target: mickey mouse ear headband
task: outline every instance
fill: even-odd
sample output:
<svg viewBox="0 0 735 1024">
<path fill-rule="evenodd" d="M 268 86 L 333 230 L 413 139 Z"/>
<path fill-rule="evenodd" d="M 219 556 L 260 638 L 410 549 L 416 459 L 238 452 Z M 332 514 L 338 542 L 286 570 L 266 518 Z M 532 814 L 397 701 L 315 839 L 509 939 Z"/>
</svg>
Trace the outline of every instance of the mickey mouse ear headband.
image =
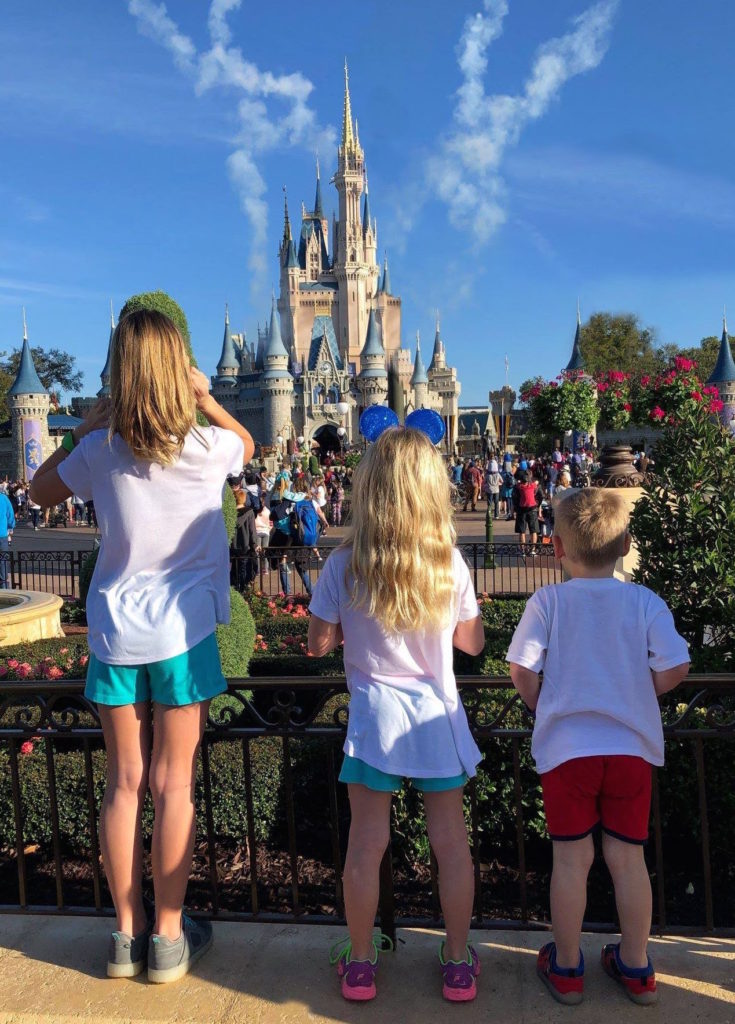
<svg viewBox="0 0 735 1024">
<path fill-rule="evenodd" d="M 360 433 L 370 442 L 375 442 L 385 430 L 399 425 L 398 417 L 394 411 L 387 407 L 379 405 L 374 405 L 367 408 L 360 417 L 359 426 Z M 436 411 L 428 409 L 418 409 L 406 416 L 405 427 L 419 430 L 426 434 L 435 446 L 445 437 L 445 424 L 441 417 Z"/>
</svg>

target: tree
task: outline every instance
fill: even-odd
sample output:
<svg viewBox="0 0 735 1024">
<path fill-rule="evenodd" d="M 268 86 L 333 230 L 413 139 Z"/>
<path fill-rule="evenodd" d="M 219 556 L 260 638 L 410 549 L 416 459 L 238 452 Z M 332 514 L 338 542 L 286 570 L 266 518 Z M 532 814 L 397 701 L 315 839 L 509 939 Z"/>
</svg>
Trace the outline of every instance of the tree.
<svg viewBox="0 0 735 1024">
<path fill-rule="evenodd" d="M 632 313 L 612 314 L 604 311 L 593 314 L 581 328 L 580 344 L 586 372 L 594 376 L 612 369 L 635 374 L 656 372 L 661 366 L 654 344 L 655 340 L 653 328 L 642 328 L 638 316 Z"/>
<path fill-rule="evenodd" d="M 699 375 L 702 380 L 706 381 L 712 373 L 718 358 L 721 340 L 716 336 L 709 336 L 702 339 L 698 345 L 679 350 L 677 354 L 696 362 Z M 735 352 L 731 338 L 730 345 L 735 358 Z"/>
<path fill-rule="evenodd" d="M 62 390 L 69 392 L 80 391 L 83 381 L 83 374 L 76 369 L 76 360 L 74 356 L 59 349 L 53 348 L 46 350 L 40 347 L 32 347 L 31 352 L 38 375 L 45 388 L 50 391 Z M 11 377 L 10 384 L 15 376 L 19 367 L 22 349 L 14 349 L 8 356 L 3 355 L 0 369 Z"/>
</svg>

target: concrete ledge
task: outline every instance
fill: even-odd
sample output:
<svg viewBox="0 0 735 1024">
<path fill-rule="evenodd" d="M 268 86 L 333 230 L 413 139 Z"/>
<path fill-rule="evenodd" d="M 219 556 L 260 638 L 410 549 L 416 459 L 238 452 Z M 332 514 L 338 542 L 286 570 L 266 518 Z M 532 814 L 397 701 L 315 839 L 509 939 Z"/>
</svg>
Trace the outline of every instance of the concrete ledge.
<svg viewBox="0 0 735 1024">
<path fill-rule="evenodd" d="M 282 1024 L 368 1021 L 372 1024 L 432 1023 L 455 1013 L 466 1024 L 523 1024 L 575 1020 L 580 1024 L 639 1019 L 654 1024 L 735 1024 L 735 942 L 713 938 L 652 940 L 650 947 L 659 978 L 660 1000 L 655 1008 L 636 1008 L 600 970 L 599 948 L 608 937 L 585 934 L 582 945 L 587 963 L 585 1003 L 577 1010 L 557 1005 L 535 977 L 535 954 L 547 937 L 544 933 L 478 932 L 472 936 L 483 963 L 477 1002 L 456 1008 L 443 1003 L 437 956 L 439 934 L 422 930 L 401 931 L 398 953 L 382 956 L 378 998 L 369 1008 L 347 1003 L 340 996 L 336 973 L 328 964 L 327 950 L 343 933 L 330 927 L 215 924 L 215 947 L 189 976 L 169 986 L 150 986 L 144 978 L 112 981 L 104 977 L 109 920 L 17 916 L 0 918 L 0 1024 L 144 1024 L 167 1021 L 191 1024 L 246 1021 L 261 1024 Z"/>
<path fill-rule="evenodd" d="M 60 611 L 63 605 L 63 599 L 56 595 L 43 592 L 17 590 L 15 591 L 0 591 L 0 647 L 8 646 L 20 643 L 64 636 L 60 621 Z"/>
</svg>

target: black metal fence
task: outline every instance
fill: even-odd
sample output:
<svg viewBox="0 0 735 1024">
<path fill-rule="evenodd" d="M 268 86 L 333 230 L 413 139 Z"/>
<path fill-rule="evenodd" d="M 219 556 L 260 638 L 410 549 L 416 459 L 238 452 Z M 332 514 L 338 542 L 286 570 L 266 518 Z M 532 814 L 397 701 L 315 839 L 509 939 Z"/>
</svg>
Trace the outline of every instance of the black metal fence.
<svg viewBox="0 0 735 1024">
<path fill-rule="evenodd" d="M 189 889 L 189 901 L 196 911 L 219 919 L 269 922 L 340 923 L 344 920 L 341 874 L 349 816 L 337 774 L 346 721 L 346 692 L 344 678 L 233 679 L 227 694 L 213 702 L 202 748 L 198 794 L 201 840 Z M 95 709 L 83 697 L 83 682 L 0 683 L 0 825 L 7 835 L 0 856 L 0 912 L 110 913 L 99 856 L 98 815 L 103 772 L 101 731 Z M 735 926 L 732 844 L 732 741 L 735 736 L 735 676 L 692 676 L 664 706 L 667 768 L 655 772 L 648 862 L 654 885 L 654 928 L 661 933 L 700 931 L 731 933 Z M 472 731 L 486 759 L 467 789 L 467 808 L 475 874 L 474 927 L 547 928 L 550 844 L 543 834 L 537 779 L 529 758 L 530 719 L 506 679 L 466 677 L 459 680 Z M 400 798 L 392 845 L 381 867 L 380 925 L 389 936 L 401 925 L 440 925 L 437 871 L 433 855 L 423 856 L 410 788 Z M 590 889 L 590 929 L 613 930 L 615 914 L 609 879 L 595 866 Z M 48 817 L 31 805 L 31 776 L 47 793 Z M 30 830 L 29 817 L 50 824 L 45 845 Z M 75 789 L 69 778 L 68 752 L 75 752 L 79 775 Z M 235 835 L 223 821 L 233 810 L 242 815 Z M 69 804 L 70 786 L 77 802 Z"/>
<path fill-rule="evenodd" d="M 79 597 L 79 580 L 81 567 L 92 551 L 21 551 L 12 549 L 6 552 L 0 552 L 0 558 L 5 567 L 8 585 L 12 589 L 33 590 L 56 594 L 66 599 L 72 600 Z"/>
</svg>

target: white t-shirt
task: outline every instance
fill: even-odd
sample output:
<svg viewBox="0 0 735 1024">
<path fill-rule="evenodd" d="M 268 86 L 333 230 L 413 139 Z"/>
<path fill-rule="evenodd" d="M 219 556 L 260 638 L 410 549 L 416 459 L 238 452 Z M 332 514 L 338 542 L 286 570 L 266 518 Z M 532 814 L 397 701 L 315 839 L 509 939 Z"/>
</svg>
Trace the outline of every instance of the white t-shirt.
<svg viewBox="0 0 735 1024">
<path fill-rule="evenodd" d="M 85 500 L 93 500 L 102 540 L 87 603 L 90 648 L 101 663 L 133 665 L 159 661 L 186 652 L 213 632 L 217 623 L 228 623 L 230 614 L 228 545 L 222 510 L 222 493 L 226 476 L 242 471 L 243 443 L 236 433 L 215 427 L 198 427 L 187 436 L 180 459 L 169 467 L 136 459 L 118 434 L 109 445 L 106 430 L 92 431 L 58 466 L 59 476 L 69 488 Z"/>
<path fill-rule="evenodd" d="M 324 485 L 318 485 L 314 497 L 317 504 L 319 508 L 323 508 L 327 504 L 326 497 L 326 490 Z"/>
<path fill-rule="evenodd" d="M 507 653 L 507 660 L 543 674 L 531 749 L 539 773 L 547 772 L 562 763 L 580 757 L 615 754 L 639 756 L 655 766 L 665 763 L 661 717 L 650 671 L 663 671 L 689 661 L 687 643 L 676 631 L 673 618 L 665 602 L 648 588 L 612 578 L 597 579 L 577 578 L 538 589 L 528 601 Z"/>
<path fill-rule="evenodd" d="M 454 550 L 455 601 L 448 626 L 438 633 L 420 631 L 392 635 L 362 609 L 350 608 L 351 592 L 344 579 L 351 555 L 350 549 L 340 547 L 329 556 L 314 588 L 309 611 L 330 623 L 341 623 L 344 639 L 344 660 L 350 701 L 345 753 L 386 773 L 417 778 L 451 778 L 465 771 L 471 776 L 482 757 L 471 735 L 454 677 L 452 638 L 458 621 L 474 620 L 480 613 L 469 571 L 458 550 Z"/>
</svg>

